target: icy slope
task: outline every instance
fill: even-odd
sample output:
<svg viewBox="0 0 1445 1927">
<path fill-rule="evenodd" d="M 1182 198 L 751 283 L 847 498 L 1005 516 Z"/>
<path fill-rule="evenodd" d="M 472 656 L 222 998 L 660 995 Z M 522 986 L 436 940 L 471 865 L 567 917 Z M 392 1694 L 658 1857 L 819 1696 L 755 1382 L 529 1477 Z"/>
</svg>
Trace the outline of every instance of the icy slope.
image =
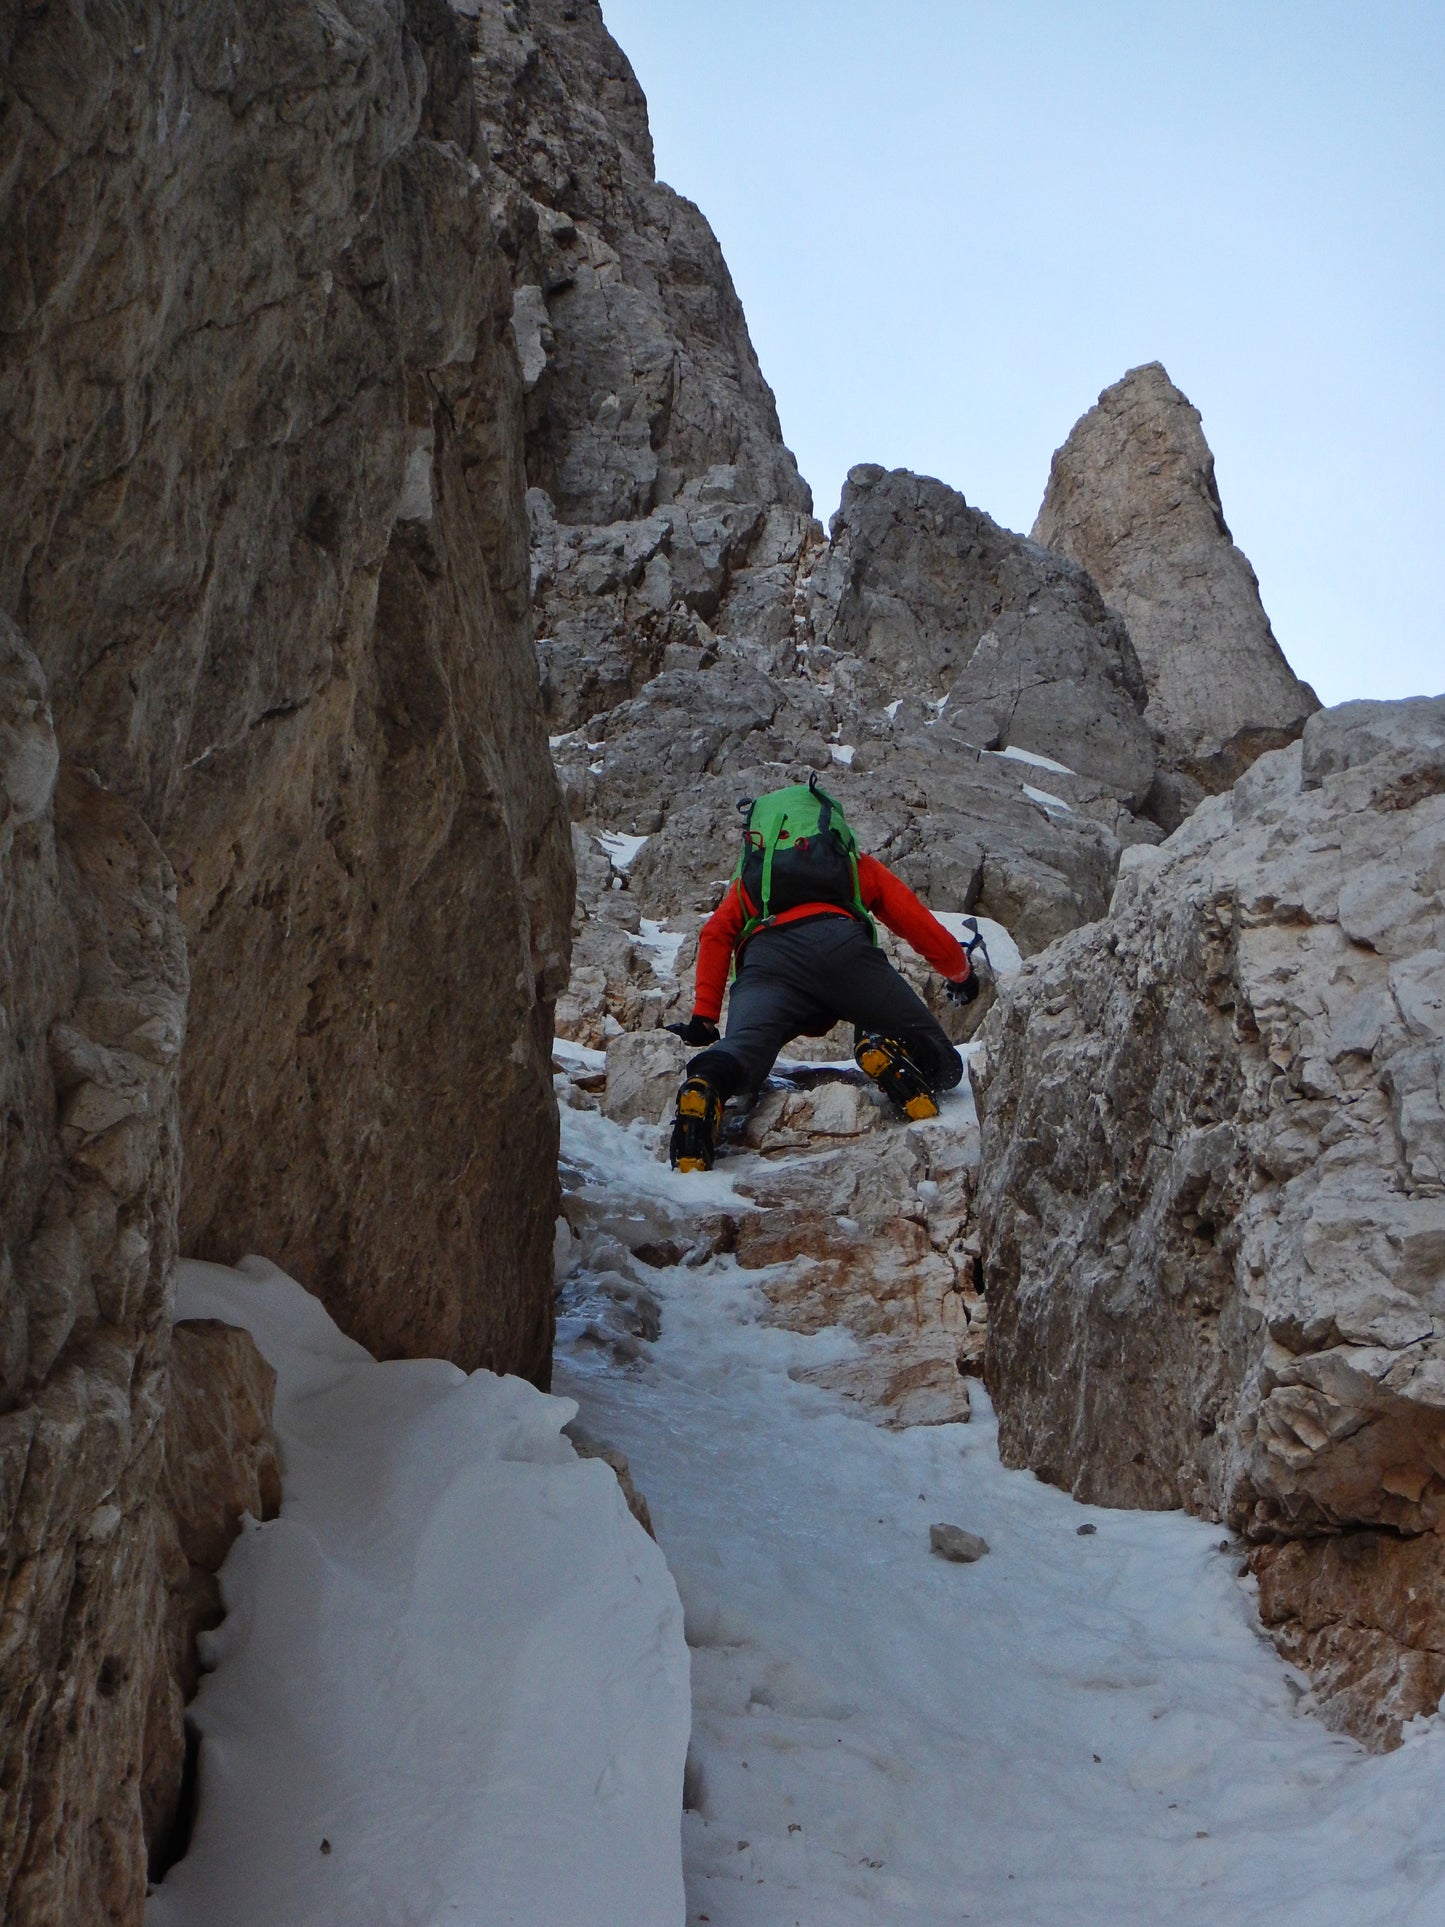
<svg viewBox="0 0 1445 1927">
<path fill-rule="evenodd" d="M 519 1381 L 432 1361 L 379 1363 L 337 1331 L 318 1301 L 268 1264 L 249 1259 L 240 1270 L 183 1264 L 180 1314 L 245 1324 L 278 1372 L 276 1421 L 285 1478 L 282 1516 L 242 1534 L 223 1571 L 229 1615 L 213 1639 L 217 1670 L 205 1679 L 192 1712 L 203 1734 L 200 1815 L 191 1848 L 149 1905 L 151 1927 L 603 1927 L 674 1927 L 683 1909 L 677 1818 L 688 1726 L 688 1665 L 676 1592 L 658 1551 L 631 1518 L 607 1466 L 578 1460 L 560 1432 L 574 1408 Z"/>
<path fill-rule="evenodd" d="M 998 1462 L 992 1418 L 977 1387 L 975 1423 L 888 1432 L 790 1372 L 847 1352 L 846 1333 L 796 1334 L 770 1323 L 759 1274 L 706 1251 L 706 1228 L 758 1161 L 732 1155 L 696 1191 L 694 1263 L 655 1269 L 624 1253 L 688 1242 L 686 1185 L 652 1160 L 646 1126 L 623 1130 L 588 1110 L 564 1109 L 564 1171 L 582 1238 L 568 1283 L 558 1384 L 579 1400 L 585 1425 L 626 1450 L 684 1598 L 693 1661 L 694 1731 L 684 1835 L 689 1921 L 720 1927 L 953 1927 L 962 1920 L 1050 1927 L 1279 1922 L 1324 1927 L 1445 1921 L 1445 1732 L 1419 1724 L 1396 1755 L 1375 1759 L 1325 1729 L 1261 1635 L 1220 1530 L 1181 1515 L 1092 1510 Z M 604 1343 L 622 1264 L 661 1304 L 661 1336 Z M 941 1520 L 982 1532 L 993 1551 L 976 1566 L 948 1565 L 928 1553 L 928 1526 Z"/>
</svg>

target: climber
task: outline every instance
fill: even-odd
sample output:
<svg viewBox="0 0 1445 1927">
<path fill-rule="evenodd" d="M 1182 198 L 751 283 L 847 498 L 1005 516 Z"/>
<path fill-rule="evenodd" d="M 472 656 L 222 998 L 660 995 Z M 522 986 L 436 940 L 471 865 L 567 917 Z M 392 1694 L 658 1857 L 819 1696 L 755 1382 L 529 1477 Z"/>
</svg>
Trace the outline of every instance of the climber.
<svg viewBox="0 0 1445 1927">
<path fill-rule="evenodd" d="M 878 948 L 872 913 L 945 976 L 949 1000 L 967 1005 L 980 993 L 968 952 L 882 862 L 861 852 L 837 802 L 813 778 L 738 805 L 746 814 L 742 852 L 727 892 L 700 934 L 692 1017 L 667 1028 L 701 1052 L 689 1060 L 677 1101 L 670 1151 L 672 1165 L 685 1172 L 712 1168 L 724 1105 L 731 1096 L 758 1091 L 783 1046 L 796 1035 L 821 1036 L 840 1019 L 855 1025 L 855 1060 L 891 1100 L 915 1120 L 938 1115 L 937 1093 L 959 1084 L 962 1060 L 927 1006 Z M 725 1037 L 717 1025 L 729 965 L 736 959 Z"/>
</svg>

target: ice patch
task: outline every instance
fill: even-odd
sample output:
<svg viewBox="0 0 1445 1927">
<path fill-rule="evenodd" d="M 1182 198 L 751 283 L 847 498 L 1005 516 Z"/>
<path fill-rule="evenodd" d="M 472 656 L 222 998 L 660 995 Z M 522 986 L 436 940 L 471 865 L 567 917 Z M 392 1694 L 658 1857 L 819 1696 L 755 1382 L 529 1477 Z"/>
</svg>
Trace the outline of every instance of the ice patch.
<svg viewBox="0 0 1445 1927">
<path fill-rule="evenodd" d="M 201 1733 L 200 1811 L 190 1847 L 146 1907 L 147 1927 L 397 1927 L 399 1923 L 629 1921 L 671 1927 L 684 1915 L 678 1818 L 690 1716 L 681 1602 L 660 1553 L 629 1515 L 612 1472 L 598 1461 L 580 1462 L 560 1430 L 577 1408 L 521 1382 L 426 1359 L 379 1363 L 337 1329 L 318 1300 L 261 1259 L 234 1269 L 186 1261 L 179 1268 L 178 1314 L 245 1325 L 277 1372 L 276 1423 L 286 1481 L 281 1517 L 243 1531 L 221 1574 L 228 1616 L 209 1642 L 214 1663 L 191 1710 Z"/>
<path fill-rule="evenodd" d="M 671 978 L 675 976 L 678 953 L 686 939 L 685 933 L 669 932 L 659 920 L 641 918 L 639 935 L 633 940 L 651 952 L 651 965 L 656 976 Z"/>
<path fill-rule="evenodd" d="M 1023 763 L 1055 773 L 1069 775 L 1077 774 L 1072 769 L 1046 756 L 1011 745 L 998 750 L 984 750 L 981 754 Z"/>
<path fill-rule="evenodd" d="M 636 835 L 615 831 L 603 831 L 596 834 L 596 841 L 609 857 L 614 868 L 624 872 L 634 860 L 648 839 L 646 835 Z"/>
<path fill-rule="evenodd" d="M 1062 799 L 1053 794 L 1036 788 L 1028 784 L 1022 784 L 1023 794 L 1042 807 L 1050 814 L 1073 813 L 1072 806 Z"/>
</svg>

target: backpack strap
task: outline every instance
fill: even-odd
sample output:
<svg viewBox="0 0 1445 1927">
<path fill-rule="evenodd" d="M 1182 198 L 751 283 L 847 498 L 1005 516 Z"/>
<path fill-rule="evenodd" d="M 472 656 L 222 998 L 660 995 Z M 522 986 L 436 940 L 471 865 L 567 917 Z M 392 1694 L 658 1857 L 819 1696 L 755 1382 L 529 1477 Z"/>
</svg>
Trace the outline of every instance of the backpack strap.
<svg viewBox="0 0 1445 1927">
<path fill-rule="evenodd" d="M 786 819 L 785 815 L 775 834 L 766 841 L 763 859 L 761 885 L 761 920 L 766 922 L 770 913 L 772 873 L 776 844 L 780 839 Z"/>
<path fill-rule="evenodd" d="M 835 810 L 842 816 L 842 810 L 834 798 L 820 786 L 816 772 L 810 772 L 808 787 L 820 805 L 819 822 L 819 832 L 826 835 L 831 826 L 832 816 Z"/>
</svg>

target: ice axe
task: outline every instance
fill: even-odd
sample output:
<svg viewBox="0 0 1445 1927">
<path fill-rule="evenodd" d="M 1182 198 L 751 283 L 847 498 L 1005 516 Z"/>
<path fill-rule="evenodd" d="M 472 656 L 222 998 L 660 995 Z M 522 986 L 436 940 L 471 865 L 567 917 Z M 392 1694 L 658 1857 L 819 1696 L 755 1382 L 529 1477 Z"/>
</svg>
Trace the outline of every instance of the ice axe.
<svg viewBox="0 0 1445 1927">
<path fill-rule="evenodd" d="M 975 963 L 975 952 L 980 950 L 991 981 L 995 980 L 995 975 L 985 940 L 974 917 L 961 918 L 962 930 L 972 933 L 961 940 L 970 968 L 969 976 L 960 983 L 949 983 L 945 993 L 951 1003 L 966 1005 L 972 1003 L 980 993 L 982 981 Z"/>
<path fill-rule="evenodd" d="M 967 916 L 960 919 L 964 930 L 973 932 L 971 936 L 963 939 L 963 947 L 972 969 L 975 950 L 981 950 L 984 963 L 988 969 L 990 977 L 996 976 L 987 947 L 985 939 L 978 925 L 977 919 L 971 916 Z"/>
</svg>

